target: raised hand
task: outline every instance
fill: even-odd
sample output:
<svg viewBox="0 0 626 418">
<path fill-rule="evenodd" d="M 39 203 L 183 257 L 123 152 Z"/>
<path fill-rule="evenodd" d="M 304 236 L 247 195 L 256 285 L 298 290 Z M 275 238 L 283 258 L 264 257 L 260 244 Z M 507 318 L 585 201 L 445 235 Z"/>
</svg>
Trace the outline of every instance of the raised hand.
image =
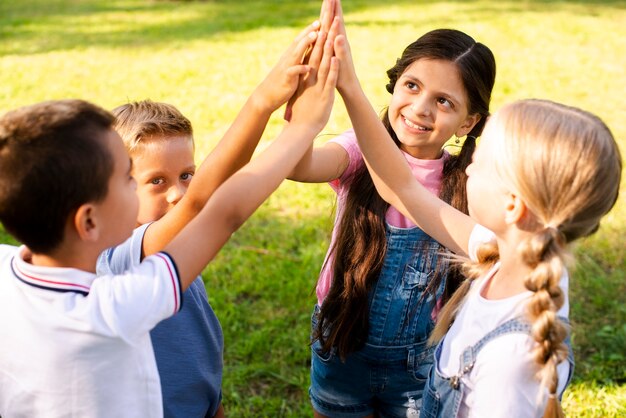
<svg viewBox="0 0 626 418">
<path fill-rule="evenodd" d="M 303 63 L 307 51 L 313 44 L 317 37 L 317 31 L 320 27 L 320 21 L 315 21 L 301 32 L 281 57 L 278 62 L 270 72 L 255 90 L 253 94 L 257 99 L 268 110 L 272 112 L 278 108 L 288 100 L 296 91 L 300 77 L 309 73 L 309 66 Z"/>
<path fill-rule="evenodd" d="M 334 18 L 336 14 L 337 0 L 324 0 L 321 9 L 320 13 L 321 31 L 327 33 L 330 31 Z"/>
<path fill-rule="evenodd" d="M 341 4 L 341 0 L 335 0 L 335 15 L 333 23 L 337 21 L 337 32 L 335 38 L 334 47 L 335 53 L 340 62 L 341 69 L 339 73 L 337 84 L 337 88 L 342 96 L 348 91 L 356 87 L 359 83 L 354 66 L 351 52 L 347 37 Z"/>
<path fill-rule="evenodd" d="M 322 33 L 328 34 L 332 25 L 335 14 L 335 8 L 336 0 L 323 0 L 319 20 L 320 24 L 319 31 Z M 297 92 L 292 95 L 288 102 L 285 110 L 284 119 L 288 121 L 291 119 L 292 109 L 293 104 L 297 97 Z M 303 62 L 307 63 L 309 61 L 312 48 L 309 48 L 305 54 Z M 306 74 L 302 77 L 302 78 L 306 77 Z"/>
<path fill-rule="evenodd" d="M 318 38 L 309 57 L 309 64 L 310 70 L 306 78 L 301 81 L 296 94 L 297 98 L 294 103 L 291 124 L 306 124 L 320 130 L 324 127 L 328 120 L 334 100 L 334 95 L 339 69 L 339 62 L 333 55 L 334 35 L 338 30 L 338 22 L 333 22 L 328 35 L 322 31 L 318 34 Z"/>
</svg>

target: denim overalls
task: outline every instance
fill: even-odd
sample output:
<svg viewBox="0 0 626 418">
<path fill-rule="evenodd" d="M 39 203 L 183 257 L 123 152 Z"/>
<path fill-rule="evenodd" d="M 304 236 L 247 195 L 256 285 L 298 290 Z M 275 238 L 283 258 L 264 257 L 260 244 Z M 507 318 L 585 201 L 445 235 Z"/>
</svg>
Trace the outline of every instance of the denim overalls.
<svg viewBox="0 0 626 418">
<path fill-rule="evenodd" d="M 530 333 L 530 324 L 519 316 L 502 324 L 486 335 L 473 346 L 467 347 L 461 355 L 459 373 L 449 378 L 443 377 L 438 371 L 438 364 L 442 348 L 443 340 L 436 347 L 434 365 L 430 372 L 423 399 L 422 418 L 453 418 L 457 417 L 464 392 L 464 385 L 461 379 L 462 376 L 471 372 L 478 354 L 487 343 L 500 336 L 512 333 Z M 566 387 L 571 380 L 574 367 L 574 359 L 569 335 L 565 341 L 569 349 L 568 361 L 570 366 Z M 569 323 L 566 318 L 558 317 L 563 321 Z"/>
<path fill-rule="evenodd" d="M 426 291 L 429 281 L 433 279 L 440 252 L 439 244 L 417 227 L 405 229 L 386 225 L 387 248 L 381 274 L 370 294 L 369 309 L 369 334 L 365 345 L 362 349 L 347 356 L 343 363 L 333 349 L 330 353 L 322 353 L 319 340 L 312 343 L 311 387 L 310 392 L 312 403 L 318 412 L 334 417 L 362 416 L 375 411 L 381 417 L 405 417 L 418 416 L 421 405 L 422 392 L 433 360 L 434 347 L 427 347 L 427 340 L 433 328 L 432 309 L 435 303 L 433 294 Z M 313 330 L 317 325 L 317 314 L 320 310 L 317 306 L 312 318 Z M 444 279 L 437 290 L 437 297 L 441 296 L 445 283 Z"/>
</svg>

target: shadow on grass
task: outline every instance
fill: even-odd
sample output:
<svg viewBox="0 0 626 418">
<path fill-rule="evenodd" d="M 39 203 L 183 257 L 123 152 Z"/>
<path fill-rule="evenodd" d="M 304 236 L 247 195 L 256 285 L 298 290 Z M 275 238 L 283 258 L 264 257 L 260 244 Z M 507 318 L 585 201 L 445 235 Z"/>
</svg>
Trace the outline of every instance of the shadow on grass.
<svg viewBox="0 0 626 418">
<path fill-rule="evenodd" d="M 0 6 L 0 54 L 11 54 L 20 55 L 98 46 L 111 47 L 123 47 L 160 45 L 175 42 L 186 42 L 220 35 L 237 33 L 265 27 L 276 28 L 280 27 L 299 28 L 315 19 L 319 12 L 320 1 L 285 0 L 278 2 L 270 2 L 259 0 L 244 0 L 236 2 L 229 0 L 200 1 L 188 2 L 158 1 L 154 2 L 131 0 L 81 2 L 66 0 L 23 0 L 18 2 L 3 2 Z M 443 4 L 452 3 L 461 10 L 465 19 L 477 18 L 482 19 L 487 16 L 527 12 L 551 13 L 559 10 L 579 11 L 589 15 L 610 9 L 625 9 L 624 1 L 550 1 L 504 2 L 464 1 L 438 1 Z M 343 7 L 349 21 L 350 15 L 369 9 L 386 9 L 390 5 L 376 0 L 346 0 Z M 408 24 L 418 26 L 429 21 L 429 16 L 409 15 L 401 20 L 361 21 L 349 22 L 355 25 L 385 25 Z M 413 0 L 395 0 L 394 5 L 415 5 Z M 439 2 L 429 2 L 429 7 Z"/>
</svg>

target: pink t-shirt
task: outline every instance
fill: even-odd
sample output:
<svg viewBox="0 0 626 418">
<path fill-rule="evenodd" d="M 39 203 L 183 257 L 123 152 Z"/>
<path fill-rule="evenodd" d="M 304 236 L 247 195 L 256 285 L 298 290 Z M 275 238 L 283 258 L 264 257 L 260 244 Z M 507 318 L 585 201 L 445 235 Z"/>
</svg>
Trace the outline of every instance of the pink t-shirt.
<svg viewBox="0 0 626 418">
<path fill-rule="evenodd" d="M 353 130 L 349 130 L 330 141 L 343 147 L 349 155 L 349 165 L 339 178 L 330 182 L 330 185 L 337 194 L 337 209 L 331 243 L 317 283 L 316 292 L 319 306 L 328 294 L 332 281 L 332 256 L 330 252 L 336 238 L 338 224 L 344 209 L 344 205 L 349 189 L 347 182 L 353 173 L 364 164 L 363 157 Z M 434 160 L 420 160 L 403 151 L 403 153 L 415 178 L 432 193 L 438 196 L 440 191 L 444 161 L 449 155 L 445 150 L 441 158 Z M 391 205 L 386 214 L 386 222 L 394 227 L 405 228 L 415 227 L 414 223 L 403 215 Z"/>
</svg>

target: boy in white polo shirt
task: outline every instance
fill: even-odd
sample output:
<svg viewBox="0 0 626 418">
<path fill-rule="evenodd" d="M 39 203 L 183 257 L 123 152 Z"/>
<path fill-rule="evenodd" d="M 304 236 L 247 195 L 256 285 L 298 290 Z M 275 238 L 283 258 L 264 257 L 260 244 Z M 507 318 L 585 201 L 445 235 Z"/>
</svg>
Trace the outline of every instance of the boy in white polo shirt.
<svg viewBox="0 0 626 418">
<path fill-rule="evenodd" d="M 101 252 L 124 241 L 134 228 L 137 214 L 136 183 L 130 175 L 131 165 L 121 137 L 111 129 L 112 115 L 84 101 L 74 100 L 45 102 L 10 112 L 0 119 L 0 220 L 8 232 L 26 246 L 18 247 L 0 245 L 0 415 L 5 417 L 110 416 L 158 417 L 162 415 L 161 393 L 149 332 L 159 321 L 177 312 L 182 304 L 181 295 L 232 234 L 282 181 L 299 160 L 328 119 L 333 100 L 338 66 L 331 47 L 322 50 L 323 42 L 317 42 L 310 57 L 311 73 L 301 84 L 299 97 L 294 104 L 292 118 L 275 141 L 258 157 L 224 183 L 195 218 L 162 251 L 146 258 L 123 275 L 95 277 L 96 259 Z"/>
<path fill-rule="evenodd" d="M 0 415 L 25 417 L 70 415 L 85 416 L 101 414 L 108 409 L 116 416 L 131 415 L 159 416 L 161 412 L 160 387 L 148 332 L 159 321 L 177 312 L 181 305 L 181 283 L 172 259 L 166 253 L 158 253 L 122 277 L 108 277 L 96 280 L 93 275 L 96 259 L 103 248 L 125 239 L 134 226 L 138 204 L 128 154 L 116 133 L 110 127 L 114 118 L 107 112 L 81 100 L 42 103 L 10 112 L 0 121 L 0 218 L 7 231 L 27 247 L 2 246 L 0 250 L 0 382 Z"/>
</svg>

